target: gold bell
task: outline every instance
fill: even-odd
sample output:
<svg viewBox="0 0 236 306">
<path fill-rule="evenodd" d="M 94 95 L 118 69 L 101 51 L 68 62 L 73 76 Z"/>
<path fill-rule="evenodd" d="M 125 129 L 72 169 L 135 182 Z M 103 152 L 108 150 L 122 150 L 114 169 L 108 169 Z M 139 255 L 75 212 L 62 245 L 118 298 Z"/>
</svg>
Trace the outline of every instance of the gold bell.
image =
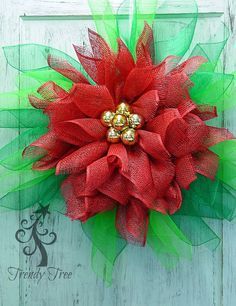
<svg viewBox="0 0 236 306">
<path fill-rule="evenodd" d="M 107 132 L 107 141 L 111 143 L 118 143 L 120 140 L 120 135 L 119 130 L 118 132 L 115 128 L 111 127 L 110 127 Z"/>
<path fill-rule="evenodd" d="M 128 123 L 127 121 L 127 117 L 125 115 L 119 114 L 115 114 L 115 115 L 112 121 L 112 125 L 116 130 L 121 131 L 126 127 Z"/>
<path fill-rule="evenodd" d="M 130 114 L 131 110 L 131 108 L 129 104 L 123 102 L 121 103 L 117 106 L 116 111 L 117 113 L 122 114 L 128 116 Z"/>
<path fill-rule="evenodd" d="M 131 128 L 138 129 L 142 127 L 144 122 L 143 117 L 137 114 L 130 114 L 129 119 L 129 125 Z"/>
<path fill-rule="evenodd" d="M 137 139 L 137 135 L 136 131 L 132 128 L 128 128 L 126 129 L 122 132 L 121 137 L 122 142 L 126 145 L 134 145 L 136 143 Z"/>
<path fill-rule="evenodd" d="M 102 114 L 101 118 L 101 122 L 104 126 L 108 127 L 112 126 L 112 121 L 114 117 L 115 114 L 111 111 L 104 111 Z"/>
</svg>

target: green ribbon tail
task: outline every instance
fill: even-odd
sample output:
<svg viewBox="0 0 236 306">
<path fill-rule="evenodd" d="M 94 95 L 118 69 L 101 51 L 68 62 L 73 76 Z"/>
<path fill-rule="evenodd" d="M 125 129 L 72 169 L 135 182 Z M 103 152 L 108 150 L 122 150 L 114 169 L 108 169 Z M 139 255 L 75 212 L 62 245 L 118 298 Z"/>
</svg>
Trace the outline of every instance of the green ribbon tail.
<svg viewBox="0 0 236 306">
<path fill-rule="evenodd" d="M 177 226 L 173 221 L 169 215 L 164 215 L 158 212 L 152 211 L 150 213 L 148 234 L 147 237 L 147 241 L 158 257 L 162 264 L 168 268 L 173 267 L 178 262 L 180 258 L 190 259 L 192 255 L 192 246 L 190 241 L 184 234 Z"/>
<path fill-rule="evenodd" d="M 113 210 L 99 214 L 89 219 L 86 223 L 82 223 L 83 230 L 92 242 L 92 266 L 97 275 L 105 281 L 110 286 L 112 282 L 112 275 L 115 262 L 117 258 L 126 246 L 127 242 L 123 239 L 121 237 L 117 231 L 115 226 L 116 210 Z"/>
</svg>

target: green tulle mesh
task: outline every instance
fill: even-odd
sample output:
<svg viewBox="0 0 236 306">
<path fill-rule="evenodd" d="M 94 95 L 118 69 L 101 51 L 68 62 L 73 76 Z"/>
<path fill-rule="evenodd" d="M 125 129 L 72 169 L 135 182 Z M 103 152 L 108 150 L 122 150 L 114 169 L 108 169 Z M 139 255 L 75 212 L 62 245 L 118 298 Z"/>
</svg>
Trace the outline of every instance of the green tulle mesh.
<svg viewBox="0 0 236 306">
<path fill-rule="evenodd" d="M 112 211 L 109 211 L 102 214 L 99 214 L 94 217 L 89 219 L 87 222 L 82 224 L 82 228 L 89 238 L 93 241 L 92 254 L 92 264 L 93 268 L 99 276 L 104 277 L 107 283 L 111 284 L 112 280 L 112 274 L 113 268 L 115 261 L 119 254 L 120 254 L 127 244 L 125 240 L 121 238 L 115 227 L 116 210 Z"/>
<path fill-rule="evenodd" d="M 41 111 L 32 108 L 28 100 L 28 95 L 37 91 L 38 87 L 49 80 L 54 82 L 66 90 L 71 88 L 72 82 L 49 67 L 46 58 L 51 54 L 66 60 L 73 66 L 87 76 L 80 63 L 68 55 L 51 47 L 34 44 L 21 45 L 4 47 L 5 56 L 9 65 L 20 71 L 20 76 L 16 83 L 19 87 L 18 91 L 0 94 L 0 127 L 14 129 L 20 133 L 14 140 L 0 149 L 0 175 L 1 181 L 0 206 L 9 209 L 24 209 L 39 203 L 43 205 L 50 203 L 50 208 L 64 213 L 65 207 L 60 191 L 60 186 L 64 176 L 54 176 L 54 170 L 40 172 L 32 170 L 32 165 L 36 159 L 22 158 L 23 149 L 47 131 L 48 119 Z M 177 55 L 180 61 L 185 55 L 191 56 L 200 55 L 208 58 L 208 63 L 204 65 L 190 77 L 195 86 L 191 90 L 191 98 L 198 104 L 209 104 L 217 106 L 218 113 L 235 106 L 236 96 L 235 74 L 225 74 L 220 71 L 221 63 L 221 55 L 229 35 L 226 26 L 222 24 L 214 37 L 207 42 L 198 42 L 192 47 L 198 16 L 197 4 L 192 0 L 188 0 L 184 2 L 185 15 L 178 11 L 183 7 L 183 1 L 176 0 L 170 1 L 143 0 L 124 1 L 115 14 L 108 0 L 97 1 L 89 0 L 91 11 L 98 31 L 108 42 L 113 49 L 117 51 L 117 38 L 121 37 L 125 42 L 134 56 L 137 39 L 143 28 L 144 20 L 154 27 L 155 51 L 155 62 L 157 63 L 170 55 Z M 220 238 L 206 223 L 207 218 L 232 220 L 235 216 L 236 168 L 236 141 L 232 140 L 216 145 L 212 150 L 219 155 L 220 164 L 216 179 L 212 181 L 200 175 L 188 191 L 183 191 L 183 201 L 182 208 L 174 215 L 170 216 L 150 211 L 150 216 L 147 242 L 158 256 L 159 260 L 167 267 L 171 267 L 181 258 L 190 258 L 192 253 L 192 247 L 204 244 L 213 250 L 219 243 Z M 92 260 L 94 270 L 110 284 L 112 279 L 112 270 L 117 257 L 125 247 L 126 243 L 117 232 L 115 225 L 115 210 L 94 216 L 82 225 L 84 231 L 93 243 Z"/>
</svg>

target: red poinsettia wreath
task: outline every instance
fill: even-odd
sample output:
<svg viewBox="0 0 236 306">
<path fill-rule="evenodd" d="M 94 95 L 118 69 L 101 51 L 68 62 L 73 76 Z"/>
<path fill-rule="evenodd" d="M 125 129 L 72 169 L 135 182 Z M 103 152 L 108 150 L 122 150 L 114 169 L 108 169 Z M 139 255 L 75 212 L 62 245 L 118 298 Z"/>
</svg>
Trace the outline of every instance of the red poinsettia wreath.
<svg viewBox="0 0 236 306">
<path fill-rule="evenodd" d="M 144 29 L 137 43 L 135 60 L 122 40 L 118 38 L 118 53 L 113 52 L 103 38 L 89 29 L 89 36 L 92 52 L 76 46 L 75 50 L 82 66 L 96 85 L 92 84 L 85 76 L 63 60 L 50 56 L 48 57 L 49 66 L 73 81 L 73 87 L 68 93 L 53 82 L 47 82 L 37 90 L 43 99 L 30 95 L 29 100 L 34 107 L 43 109 L 50 119 L 49 132 L 33 143 L 24 153 L 43 155 L 34 165 L 34 169 L 41 170 L 56 168 L 56 174 L 68 174 L 61 187 L 67 206 L 67 214 L 70 218 L 85 221 L 94 215 L 117 207 L 116 226 L 120 234 L 129 242 L 145 244 L 150 209 L 164 213 L 174 214 L 181 206 L 182 200 L 181 189 L 188 189 L 191 183 L 197 179 L 197 173 L 214 180 L 218 165 L 218 156 L 209 150 L 212 145 L 233 137 L 226 129 L 208 126 L 203 122 L 217 116 L 215 107 L 195 104 L 190 97 L 189 90 L 193 85 L 189 77 L 206 60 L 201 57 L 193 57 L 177 66 L 175 56 L 169 57 L 159 64 L 153 64 L 152 55 L 153 35 L 152 30 L 146 23 Z"/>
</svg>

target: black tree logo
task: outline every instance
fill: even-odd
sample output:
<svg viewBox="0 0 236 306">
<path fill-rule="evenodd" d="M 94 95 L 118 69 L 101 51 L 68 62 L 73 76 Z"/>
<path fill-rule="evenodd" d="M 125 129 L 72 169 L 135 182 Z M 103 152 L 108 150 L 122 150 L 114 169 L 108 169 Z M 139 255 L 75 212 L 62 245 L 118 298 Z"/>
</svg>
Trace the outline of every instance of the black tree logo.
<svg viewBox="0 0 236 306">
<path fill-rule="evenodd" d="M 50 214 L 49 209 L 49 205 L 43 206 L 39 203 L 40 207 L 30 216 L 30 221 L 23 219 L 20 224 L 22 228 L 16 231 L 15 237 L 18 242 L 24 244 L 28 243 L 33 240 L 33 247 L 26 245 L 23 249 L 23 253 L 27 256 L 32 256 L 38 249 L 41 255 L 41 260 L 37 267 L 43 267 L 47 266 L 48 262 L 48 257 L 45 245 L 51 245 L 56 242 L 57 236 L 55 232 L 49 232 L 49 230 L 45 228 L 42 228 L 44 223 L 45 217 Z M 49 237 L 48 241 L 43 241 L 44 237 Z"/>
</svg>

